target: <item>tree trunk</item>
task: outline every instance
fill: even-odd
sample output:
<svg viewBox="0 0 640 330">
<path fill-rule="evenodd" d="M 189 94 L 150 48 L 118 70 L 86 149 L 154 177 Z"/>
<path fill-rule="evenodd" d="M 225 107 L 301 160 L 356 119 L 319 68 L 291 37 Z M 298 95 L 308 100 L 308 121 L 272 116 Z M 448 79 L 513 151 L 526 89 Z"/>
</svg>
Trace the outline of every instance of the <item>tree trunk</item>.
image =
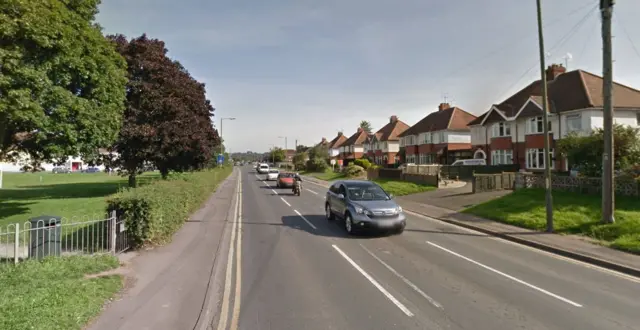
<svg viewBox="0 0 640 330">
<path fill-rule="evenodd" d="M 159 169 L 163 180 L 166 180 L 168 178 L 169 170 L 165 168 L 161 168 Z"/>
<path fill-rule="evenodd" d="M 132 174 L 130 174 L 128 178 L 128 183 L 130 188 L 136 188 L 137 186 L 136 174 L 134 173 Z"/>
</svg>

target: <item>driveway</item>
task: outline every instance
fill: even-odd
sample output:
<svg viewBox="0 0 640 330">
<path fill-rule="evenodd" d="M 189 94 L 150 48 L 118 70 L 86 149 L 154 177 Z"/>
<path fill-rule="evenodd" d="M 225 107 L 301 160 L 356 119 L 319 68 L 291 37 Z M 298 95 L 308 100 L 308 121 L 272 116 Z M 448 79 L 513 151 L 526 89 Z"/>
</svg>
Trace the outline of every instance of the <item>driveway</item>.
<svg viewBox="0 0 640 330">
<path fill-rule="evenodd" d="M 441 188 L 436 190 L 399 197 L 397 199 L 427 204 L 456 211 L 460 211 L 471 206 L 504 196 L 511 193 L 511 190 L 507 190 L 487 192 L 472 194 L 472 184 L 468 183 L 467 185 L 457 188 Z"/>
</svg>

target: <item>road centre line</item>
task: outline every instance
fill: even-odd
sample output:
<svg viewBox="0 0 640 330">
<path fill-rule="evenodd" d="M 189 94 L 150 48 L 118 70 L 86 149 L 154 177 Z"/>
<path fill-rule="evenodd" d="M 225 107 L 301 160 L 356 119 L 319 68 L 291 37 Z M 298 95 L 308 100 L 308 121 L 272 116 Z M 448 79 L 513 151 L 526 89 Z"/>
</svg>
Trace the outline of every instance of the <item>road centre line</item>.
<svg viewBox="0 0 640 330">
<path fill-rule="evenodd" d="M 280 197 L 282 201 L 290 207 L 291 207 L 291 203 L 290 205 L 283 197 Z"/>
<path fill-rule="evenodd" d="M 312 190 L 306 188 L 304 189 L 314 194 L 318 195 L 318 192 L 316 192 Z"/>
<path fill-rule="evenodd" d="M 307 219 L 298 211 L 294 209 L 294 212 L 300 217 L 310 226 L 315 230 L 317 230 L 317 227 Z"/>
<path fill-rule="evenodd" d="M 523 285 L 540 292 L 576 307 L 583 307 L 582 305 L 563 297 L 553 293 L 529 283 L 510 275 L 488 266 L 469 258 L 450 250 L 429 241 L 426 241 L 428 244 L 448 253 L 458 257 L 490 271 Z"/>
<path fill-rule="evenodd" d="M 409 317 L 413 317 L 415 315 L 399 301 L 381 285 L 365 271 L 356 263 L 344 252 L 337 246 L 333 243 L 332 247 L 346 260 L 367 279 L 375 287 L 382 293 L 394 304 L 403 312 Z"/>
<path fill-rule="evenodd" d="M 391 272 L 399 278 L 406 284 L 424 298 L 430 303 L 437 308 L 441 310 L 444 310 L 443 306 L 438 302 L 423 291 L 416 285 L 412 282 L 406 278 L 385 262 L 368 249 L 362 244 L 359 245 L 369 254 Z"/>
</svg>

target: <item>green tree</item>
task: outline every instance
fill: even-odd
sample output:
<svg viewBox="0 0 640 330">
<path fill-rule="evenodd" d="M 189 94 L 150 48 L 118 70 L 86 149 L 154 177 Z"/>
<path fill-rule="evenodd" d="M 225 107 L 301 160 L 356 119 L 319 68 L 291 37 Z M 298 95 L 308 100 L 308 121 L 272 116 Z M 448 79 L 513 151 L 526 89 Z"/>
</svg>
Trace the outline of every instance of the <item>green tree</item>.
<svg viewBox="0 0 640 330">
<path fill-rule="evenodd" d="M 286 157 L 285 151 L 281 148 L 277 147 L 270 149 L 269 156 L 269 161 L 278 162 L 283 162 Z"/>
<path fill-rule="evenodd" d="M 362 120 L 360 123 L 359 127 L 363 129 L 366 132 L 370 134 L 371 134 L 372 130 L 372 126 L 370 122 L 365 120 Z"/>
<path fill-rule="evenodd" d="M 305 168 L 305 166 L 308 155 L 306 152 L 299 152 L 294 155 L 293 159 L 293 163 L 295 167 L 295 169 L 300 170 L 306 169 Z"/>
<path fill-rule="evenodd" d="M 0 7 L 0 159 L 10 160 L 21 152 L 27 152 L 33 159 L 48 160 L 92 153 L 99 148 L 112 145 L 119 132 L 124 108 L 126 77 L 126 64 L 110 42 L 105 39 L 95 21 L 100 0 L 73 1 L 51 0 L 2 0 Z"/>
<path fill-rule="evenodd" d="M 564 138 L 559 140 L 557 147 L 559 153 L 567 157 L 572 168 L 577 168 L 582 175 L 594 177 L 598 177 L 602 175 L 602 156 L 604 149 L 604 131 L 601 129 L 597 129 L 587 136 L 580 136 L 574 133 L 570 133 Z M 625 170 L 634 165 L 640 163 L 640 129 L 628 126 L 618 125 L 614 125 L 613 131 L 614 137 L 614 146 L 615 170 Z"/>
</svg>

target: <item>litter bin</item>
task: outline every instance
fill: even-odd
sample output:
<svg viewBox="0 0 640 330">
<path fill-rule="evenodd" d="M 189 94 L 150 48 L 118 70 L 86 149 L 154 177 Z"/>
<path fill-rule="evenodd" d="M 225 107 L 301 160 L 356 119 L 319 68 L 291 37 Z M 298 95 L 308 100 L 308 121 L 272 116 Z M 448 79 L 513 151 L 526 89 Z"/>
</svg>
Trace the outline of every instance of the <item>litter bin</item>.
<svg viewBox="0 0 640 330">
<path fill-rule="evenodd" d="M 31 229 L 29 230 L 30 236 L 29 258 L 41 259 L 47 256 L 61 256 L 61 217 L 55 216 L 40 216 L 30 219 Z"/>
</svg>

